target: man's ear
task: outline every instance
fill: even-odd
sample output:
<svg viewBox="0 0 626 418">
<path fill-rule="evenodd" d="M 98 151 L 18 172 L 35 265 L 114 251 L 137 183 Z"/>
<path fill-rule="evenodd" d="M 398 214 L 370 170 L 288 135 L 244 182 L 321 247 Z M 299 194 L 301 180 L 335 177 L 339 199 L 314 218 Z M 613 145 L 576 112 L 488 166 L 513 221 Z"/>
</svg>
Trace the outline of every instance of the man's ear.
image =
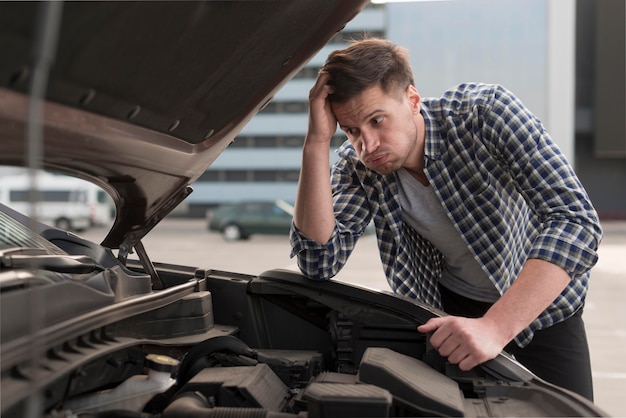
<svg viewBox="0 0 626 418">
<path fill-rule="evenodd" d="M 405 93 L 408 100 L 411 106 L 413 113 L 415 114 L 419 113 L 421 100 L 419 93 L 415 87 L 416 86 L 410 85 L 407 88 Z"/>
</svg>

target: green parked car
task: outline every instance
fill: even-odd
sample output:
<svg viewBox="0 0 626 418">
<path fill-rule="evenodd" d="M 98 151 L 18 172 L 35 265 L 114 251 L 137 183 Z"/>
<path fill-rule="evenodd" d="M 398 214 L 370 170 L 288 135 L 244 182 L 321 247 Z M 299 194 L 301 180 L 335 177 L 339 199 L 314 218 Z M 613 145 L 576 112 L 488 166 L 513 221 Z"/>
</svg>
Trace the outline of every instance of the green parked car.
<svg viewBox="0 0 626 418">
<path fill-rule="evenodd" d="M 247 201 L 230 204 L 225 204 L 207 212 L 208 230 L 222 233 L 225 240 L 232 241 L 248 238 L 252 234 L 288 235 L 293 215 L 293 206 L 282 200 L 274 201 Z"/>
</svg>

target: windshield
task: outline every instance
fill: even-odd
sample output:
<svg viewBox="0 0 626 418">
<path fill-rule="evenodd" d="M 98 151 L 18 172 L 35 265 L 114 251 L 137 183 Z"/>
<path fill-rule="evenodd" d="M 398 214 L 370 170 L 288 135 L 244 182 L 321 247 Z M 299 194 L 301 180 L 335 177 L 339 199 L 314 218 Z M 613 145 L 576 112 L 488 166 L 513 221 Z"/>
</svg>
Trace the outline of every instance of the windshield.
<svg viewBox="0 0 626 418">
<path fill-rule="evenodd" d="M 65 254 L 62 250 L 34 232 L 34 231 L 10 217 L 0 209 L 0 250 L 20 248 L 36 248 L 41 249 L 51 255 L 61 255 Z"/>
</svg>

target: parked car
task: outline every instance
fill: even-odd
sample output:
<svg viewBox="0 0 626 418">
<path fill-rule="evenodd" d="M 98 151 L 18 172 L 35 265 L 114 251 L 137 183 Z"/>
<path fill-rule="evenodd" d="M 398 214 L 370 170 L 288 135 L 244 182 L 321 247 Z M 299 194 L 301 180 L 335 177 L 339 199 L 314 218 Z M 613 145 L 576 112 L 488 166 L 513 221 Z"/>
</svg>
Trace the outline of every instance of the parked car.
<svg viewBox="0 0 626 418">
<path fill-rule="evenodd" d="M 0 164 L 13 166 L 30 165 L 34 154 L 37 166 L 89 180 L 108 192 L 116 203 L 115 219 L 107 236 L 99 244 L 34 220 L 5 206 L 0 206 L 0 408 L 2 417 L 164 417 L 244 416 L 319 417 L 373 416 L 587 416 L 605 414 L 590 401 L 540 380 L 505 353 L 467 373 L 441 359 L 415 327 L 443 313 L 410 299 L 332 281 L 315 283 L 292 271 L 272 270 L 252 275 L 213 269 L 208 257 L 191 266 L 161 263 L 151 259 L 141 240 L 192 191 L 190 186 L 207 169 L 257 111 L 368 2 L 364 0 L 293 1 L 139 2 L 0 2 Z"/>
<path fill-rule="evenodd" d="M 293 206 L 282 200 L 274 201 L 247 201 L 222 205 L 207 212 L 208 230 L 222 233 L 224 239 L 229 241 L 246 239 L 253 234 L 288 235 L 293 217 Z"/>
</svg>

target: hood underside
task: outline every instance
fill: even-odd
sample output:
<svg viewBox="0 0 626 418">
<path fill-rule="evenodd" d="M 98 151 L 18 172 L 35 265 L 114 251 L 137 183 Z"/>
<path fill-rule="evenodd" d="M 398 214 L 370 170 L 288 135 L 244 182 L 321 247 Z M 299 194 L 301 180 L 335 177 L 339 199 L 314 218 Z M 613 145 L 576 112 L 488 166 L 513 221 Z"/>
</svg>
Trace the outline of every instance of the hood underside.
<svg viewBox="0 0 626 418">
<path fill-rule="evenodd" d="M 0 162 L 4 165 L 36 167 L 64 173 L 90 180 L 109 192 L 115 200 L 117 218 L 103 245 L 112 248 L 138 241 L 191 192 L 190 186 L 233 140 L 247 122 L 274 94 L 291 77 L 363 8 L 367 0 L 299 1 L 267 1 L 45 2 L 0 2 L 0 124 L 3 134 L 0 143 Z M 41 149 L 36 146 L 38 137 L 42 138 Z"/>
</svg>

